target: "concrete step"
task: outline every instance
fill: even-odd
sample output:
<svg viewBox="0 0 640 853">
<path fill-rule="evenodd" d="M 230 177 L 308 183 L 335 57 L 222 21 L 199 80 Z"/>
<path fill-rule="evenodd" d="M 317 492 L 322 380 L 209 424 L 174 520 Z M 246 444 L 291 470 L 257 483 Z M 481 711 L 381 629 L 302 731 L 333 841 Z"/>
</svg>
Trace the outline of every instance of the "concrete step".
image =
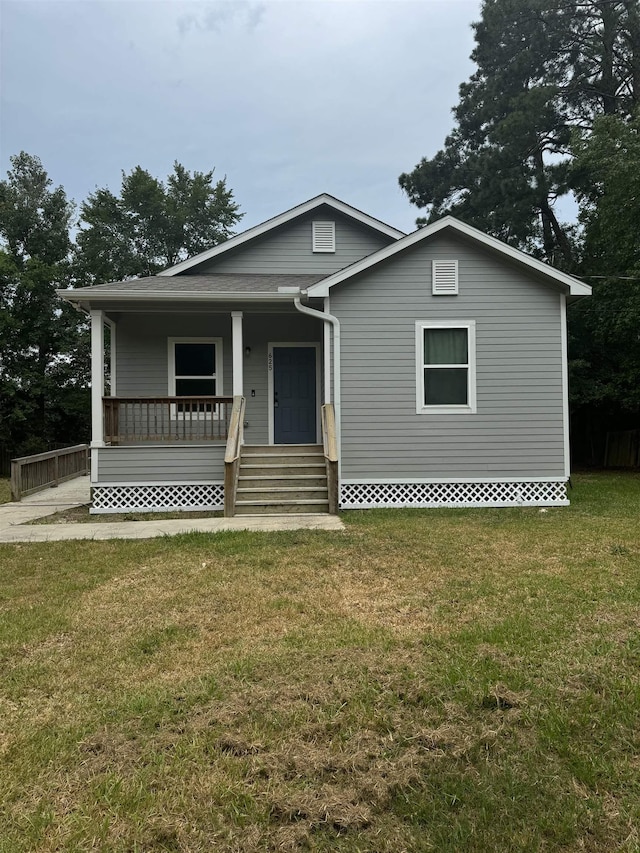
<svg viewBox="0 0 640 853">
<path fill-rule="evenodd" d="M 328 491 L 325 483 L 324 488 L 315 488 L 311 487 L 303 488 L 291 487 L 274 489 L 248 488 L 238 488 L 236 496 L 236 501 L 254 501 L 274 503 L 286 501 L 309 500 L 319 500 L 328 501 Z"/>
<path fill-rule="evenodd" d="M 258 463 L 246 463 L 241 460 L 241 464 L 239 474 L 240 477 L 271 476 L 279 477 L 307 475 L 319 476 L 326 475 L 326 468 L 324 461 L 320 463 L 288 463 L 278 462 L 270 464 Z"/>
<path fill-rule="evenodd" d="M 238 479 L 238 488 L 260 488 L 264 489 L 279 488 L 302 488 L 313 487 L 326 489 L 327 485 L 326 473 L 315 475 L 285 475 L 245 476 L 241 473 Z"/>
<path fill-rule="evenodd" d="M 287 514 L 310 513 L 328 513 L 329 508 L 328 501 L 320 500 L 311 500 L 307 501 L 281 501 L 265 503 L 258 501 L 236 501 L 235 515 L 272 515 Z"/>
</svg>

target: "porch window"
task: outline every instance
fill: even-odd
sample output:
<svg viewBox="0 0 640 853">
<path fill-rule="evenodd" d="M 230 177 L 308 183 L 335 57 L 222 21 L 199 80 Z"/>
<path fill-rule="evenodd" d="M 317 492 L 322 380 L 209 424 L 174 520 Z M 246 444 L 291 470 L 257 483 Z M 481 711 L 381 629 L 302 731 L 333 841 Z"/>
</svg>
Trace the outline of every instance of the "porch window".
<svg viewBox="0 0 640 853">
<path fill-rule="evenodd" d="M 476 411 L 475 368 L 475 321 L 416 323 L 417 409 L 418 413 L 467 413 Z"/>
<path fill-rule="evenodd" d="M 177 339 L 169 338 L 169 395 L 173 396 L 194 398 L 206 396 L 222 396 L 222 339 L 204 338 L 193 338 Z M 201 412 L 212 412 L 211 404 L 199 403 L 197 410 Z M 177 414 L 183 413 L 185 407 L 178 405 Z M 190 405 L 189 410 L 194 410 Z"/>
</svg>

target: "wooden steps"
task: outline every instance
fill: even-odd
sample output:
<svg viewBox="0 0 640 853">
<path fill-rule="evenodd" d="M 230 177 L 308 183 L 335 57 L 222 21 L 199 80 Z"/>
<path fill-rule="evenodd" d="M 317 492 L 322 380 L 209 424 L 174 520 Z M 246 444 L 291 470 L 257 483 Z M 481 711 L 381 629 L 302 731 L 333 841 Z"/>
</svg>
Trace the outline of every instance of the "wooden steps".
<svg viewBox="0 0 640 853">
<path fill-rule="evenodd" d="M 292 513 L 327 513 L 329 509 L 325 460 L 322 445 L 244 445 L 241 452 L 235 508 L 235 515 L 258 515 Z"/>
</svg>

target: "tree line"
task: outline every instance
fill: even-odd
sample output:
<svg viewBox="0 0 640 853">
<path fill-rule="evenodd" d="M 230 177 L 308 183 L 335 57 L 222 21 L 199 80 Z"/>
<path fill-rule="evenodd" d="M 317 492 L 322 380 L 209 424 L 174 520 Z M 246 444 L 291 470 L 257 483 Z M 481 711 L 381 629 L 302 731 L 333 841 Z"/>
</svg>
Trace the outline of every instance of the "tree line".
<svg viewBox="0 0 640 853">
<path fill-rule="evenodd" d="M 105 188 L 96 190 L 76 209 L 62 187 L 55 187 L 38 157 L 23 152 L 13 157 L 5 180 L 0 181 L 0 447 L 8 448 L 12 456 L 39 452 L 53 445 L 73 443 L 89 439 L 90 402 L 89 397 L 90 348 L 87 319 L 57 297 L 54 290 L 150 275 L 227 239 L 242 216 L 225 179 L 214 181 L 214 172 L 190 172 L 177 162 L 164 182 L 139 167 L 123 174 L 119 195 Z"/>
<path fill-rule="evenodd" d="M 607 430 L 640 427 L 640 7 L 635 0 L 483 0 L 480 20 L 473 25 L 475 73 L 460 86 L 453 127 L 440 150 L 398 178 L 410 201 L 426 212 L 416 223 L 421 225 L 450 214 L 587 281 L 593 288 L 593 296 L 569 307 L 570 390 L 574 447 L 580 461 L 600 463 Z M 577 219 L 561 215 L 569 199 L 577 208 Z"/>
</svg>

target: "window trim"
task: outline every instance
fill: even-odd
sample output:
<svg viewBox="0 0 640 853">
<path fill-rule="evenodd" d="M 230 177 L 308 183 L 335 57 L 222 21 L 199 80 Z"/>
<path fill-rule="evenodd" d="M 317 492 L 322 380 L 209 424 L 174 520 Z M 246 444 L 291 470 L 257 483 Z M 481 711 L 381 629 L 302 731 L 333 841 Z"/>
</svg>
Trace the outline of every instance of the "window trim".
<svg viewBox="0 0 640 853">
<path fill-rule="evenodd" d="M 476 345 L 475 320 L 431 320 L 415 322 L 416 370 L 416 414 L 477 414 L 476 377 Z M 424 367 L 424 329 L 437 328 L 467 329 L 468 356 L 467 397 L 467 404 L 428 405 L 424 403 Z"/>
<path fill-rule="evenodd" d="M 168 396 L 176 397 L 176 378 L 204 378 L 200 377 L 176 376 L 175 369 L 175 345 L 185 343 L 209 343 L 215 345 L 215 360 L 216 372 L 210 377 L 203 377 L 215 379 L 216 391 L 215 396 L 224 396 L 223 391 L 223 339 L 219 337 L 168 337 Z M 175 420 L 180 420 L 184 417 L 184 413 L 178 411 L 177 406 L 171 405 L 171 417 Z M 220 418 L 219 406 L 214 406 L 213 419 Z M 207 412 L 199 412 L 199 419 L 205 419 Z"/>
</svg>

